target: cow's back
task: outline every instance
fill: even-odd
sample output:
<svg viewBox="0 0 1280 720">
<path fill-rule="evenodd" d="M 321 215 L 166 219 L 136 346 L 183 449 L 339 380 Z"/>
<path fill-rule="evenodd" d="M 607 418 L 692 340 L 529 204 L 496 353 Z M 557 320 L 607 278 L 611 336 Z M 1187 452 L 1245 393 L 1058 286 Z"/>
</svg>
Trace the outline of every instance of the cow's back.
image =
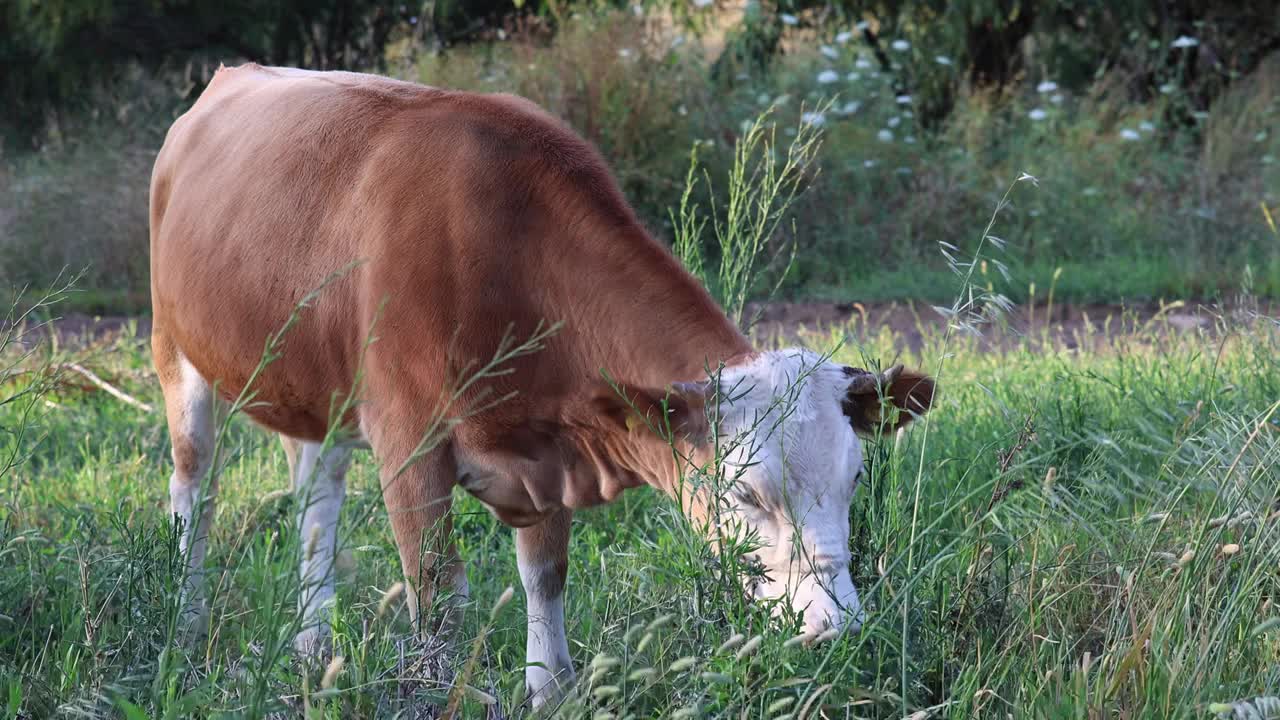
<svg viewBox="0 0 1280 720">
<path fill-rule="evenodd" d="M 566 323 L 541 353 L 508 363 L 511 373 L 490 379 L 487 391 L 518 396 L 463 427 L 472 445 L 498 443 L 506 429 L 560 415 L 560 404 L 607 368 L 618 378 L 651 385 L 697 376 L 705 365 L 750 348 L 702 287 L 640 226 L 597 151 L 560 122 L 521 98 L 445 91 L 373 76 L 246 67 L 220 71 L 195 106 L 175 123 L 157 160 L 152 187 L 152 285 L 156 332 L 183 353 L 201 374 L 231 396 L 240 391 L 256 367 L 266 339 L 285 324 L 293 307 L 337 270 L 362 263 L 325 287 L 286 336 L 284 352 L 255 383 L 260 403 L 248 412 L 271 429 L 307 439 L 323 435 L 333 394 L 348 392 L 361 362 L 364 400 L 393 417 L 426 422 L 444 385 L 458 380 L 463 367 L 490 359 L 505 334 L 526 338 L 541 321 Z"/>
<path fill-rule="evenodd" d="M 162 341 L 173 344 L 206 379 L 219 384 L 224 395 L 233 397 L 243 389 L 259 362 L 268 338 L 285 326 L 298 303 L 323 286 L 284 337 L 284 351 L 253 384 L 261 403 L 249 413 L 273 429 L 309 439 L 324 433 L 332 395 L 350 388 L 374 302 L 368 263 L 387 265 L 388 235 L 401 231 L 410 196 L 432 192 L 405 163 L 421 164 L 424 137 L 447 156 L 450 143 L 425 131 L 406 148 L 406 118 L 449 93 L 372 76 L 245 66 L 219 71 L 193 108 L 175 122 L 156 161 L 151 190 L 151 272 L 154 321 Z"/>
</svg>

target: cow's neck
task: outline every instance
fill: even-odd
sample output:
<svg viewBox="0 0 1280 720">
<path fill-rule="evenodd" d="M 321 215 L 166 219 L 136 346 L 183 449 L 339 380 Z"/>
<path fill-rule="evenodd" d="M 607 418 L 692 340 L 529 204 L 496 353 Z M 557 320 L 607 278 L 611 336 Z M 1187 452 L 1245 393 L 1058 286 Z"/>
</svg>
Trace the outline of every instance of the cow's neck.
<svg viewBox="0 0 1280 720">
<path fill-rule="evenodd" d="M 590 302 L 573 304 L 573 326 L 589 357 L 589 371 L 607 370 L 614 380 L 661 392 L 674 382 L 707 379 L 707 370 L 744 361 L 755 353 L 753 346 L 724 313 L 704 287 L 636 224 L 618 232 L 613 242 L 583 242 L 567 284 L 580 292 L 588 285 Z M 689 446 L 678 447 L 676 455 L 646 428 L 637 428 L 603 443 L 595 436 L 596 447 L 581 448 L 607 466 L 599 479 L 605 498 L 641 481 L 676 498 L 685 464 L 677 455 L 688 456 Z"/>
<path fill-rule="evenodd" d="M 732 364 L 752 354 L 753 346 L 724 313 L 704 287 L 637 224 L 614 230 L 609 241 L 579 241 L 574 262 L 561 266 L 562 286 L 567 297 L 577 298 L 560 306 L 570 308 L 572 325 L 581 347 L 587 350 L 588 371 L 597 374 L 604 368 L 615 379 L 658 390 L 673 382 L 705 378 L 708 367 L 714 370 L 719 363 Z"/>
</svg>

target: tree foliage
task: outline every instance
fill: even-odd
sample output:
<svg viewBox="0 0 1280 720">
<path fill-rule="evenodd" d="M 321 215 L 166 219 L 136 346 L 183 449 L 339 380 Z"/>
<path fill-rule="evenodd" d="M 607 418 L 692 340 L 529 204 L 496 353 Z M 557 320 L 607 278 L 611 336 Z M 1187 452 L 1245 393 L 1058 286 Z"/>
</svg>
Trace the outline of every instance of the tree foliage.
<svg viewBox="0 0 1280 720">
<path fill-rule="evenodd" d="M 8 0 L 0 5 L 0 89 L 8 102 L 0 106 L 0 124 L 7 125 L 11 136 L 36 133 L 49 113 L 77 106 L 94 84 L 106 80 L 121 67 L 132 62 L 153 69 L 169 62 L 184 62 L 194 58 L 231 61 L 235 59 L 327 69 L 380 69 L 385 46 L 397 34 L 429 33 L 441 44 L 463 39 L 499 21 L 506 14 L 518 10 L 509 0 L 433 0 L 407 3 L 390 0 L 284 0 L 269 2 L 254 0 Z"/>
<path fill-rule="evenodd" d="M 1102 73 L 1119 71 L 1129 78 L 1129 90 L 1139 101 L 1173 84 L 1187 100 L 1184 115 L 1206 110 L 1233 80 L 1252 72 L 1267 55 L 1280 49 L 1280 13 L 1274 4 L 1250 0 L 900 0 L 779 0 L 778 11 L 797 14 L 804 22 L 827 22 L 834 14 L 851 23 L 862 21 L 862 36 L 872 47 L 885 70 L 894 74 L 904 90 L 914 94 L 928 121 L 942 119 L 949 112 L 959 85 L 1000 92 L 1025 76 L 1050 78 L 1067 87 L 1082 89 Z M 881 38 L 904 39 L 910 43 L 909 60 L 892 59 Z"/>
</svg>

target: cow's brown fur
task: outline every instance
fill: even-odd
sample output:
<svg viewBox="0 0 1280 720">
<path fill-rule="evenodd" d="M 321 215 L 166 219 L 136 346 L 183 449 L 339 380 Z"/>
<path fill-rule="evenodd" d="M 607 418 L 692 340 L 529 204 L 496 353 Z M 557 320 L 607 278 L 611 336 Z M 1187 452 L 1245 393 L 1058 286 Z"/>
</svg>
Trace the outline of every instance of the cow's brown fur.
<svg viewBox="0 0 1280 720">
<path fill-rule="evenodd" d="M 304 296 L 354 260 L 358 265 L 325 288 L 286 336 L 282 353 L 254 382 L 255 401 L 246 411 L 257 423 L 285 436 L 317 442 L 326 432 L 333 399 L 351 392 L 367 336 L 377 336 L 364 357 L 360 404 L 341 421 L 364 434 L 383 467 L 390 471 L 410 456 L 446 390 L 470 363 L 491 357 L 505 333 L 526 338 L 540 322 L 563 322 L 542 351 L 510 362 L 511 373 L 483 383 L 458 405 L 465 408 L 479 391 L 515 397 L 462 422 L 446 445 L 417 464 L 384 492 L 406 573 L 418 578 L 417 548 L 425 528 L 448 522 L 443 508 L 462 464 L 505 479 L 477 493 L 508 524 L 530 527 L 562 507 L 579 508 L 610 500 L 624 488 L 647 482 L 671 490 L 671 453 L 650 435 L 618 422 L 599 371 L 637 388 L 643 405 L 670 382 L 705 377 L 704 367 L 747 358 L 753 349 L 707 293 L 639 223 L 597 152 L 563 124 L 519 97 L 446 91 L 367 75 L 310 72 L 248 65 L 219 71 L 192 109 L 175 122 L 156 161 L 151 188 L 151 261 L 154 360 L 167 396 L 177 395 L 183 357 L 226 398 L 243 391 L 270 337 Z M 194 452 L 175 425 L 175 459 Z"/>
</svg>

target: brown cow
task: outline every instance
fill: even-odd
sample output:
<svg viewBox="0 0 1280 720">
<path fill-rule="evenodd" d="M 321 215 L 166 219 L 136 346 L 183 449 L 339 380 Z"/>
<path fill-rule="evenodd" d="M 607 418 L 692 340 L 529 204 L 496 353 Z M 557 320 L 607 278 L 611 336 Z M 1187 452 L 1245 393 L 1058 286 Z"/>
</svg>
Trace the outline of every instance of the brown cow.
<svg viewBox="0 0 1280 720">
<path fill-rule="evenodd" d="M 806 350 L 757 352 L 698 283 L 643 229 L 596 151 L 558 120 L 517 96 L 447 91 L 371 75 L 248 66 L 219 70 L 196 104 L 173 124 L 156 161 L 151 186 L 151 261 L 154 361 L 164 392 L 175 466 L 170 485 L 172 508 L 184 523 L 183 548 L 190 553 L 186 607 L 203 620 L 201 569 L 216 485 L 195 528 L 191 524 L 201 480 L 213 465 L 213 406 L 252 385 L 251 419 L 286 439 L 296 489 L 308 497 L 300 518 L 303 539 L 300 650 L 309 651 L 323 637 L 345 470 L 352 447 L 369 447 L 382 469 L 383 494 L 416 613 L 440 577 L 465 597 L 467 576 L 448 536 L 452 486 L 460 484 L 516 530 L 518 566 L 528 602 L 529 689 L 542 701 L 573 673 L 562 621 L 571 511 L 613 500 L 622 490 L 646 484 L 689 499 L 684 508 L 694 520 L 750 525 L 766 544 L 756 555 L 770 578 L 747 589 L 760 598 L 786 598 L 811 632 L 859 623 L 863 614 L 849 572 L 849 505 L 863 464 L 858 432 L 871 432 L 887 398 L 900 409 L 899 425 L 929 408 L 934 388 L 926 376 L 894 371 L 880 375 L 831 363 Z M 514 394 L 461 420 L 441 444 L 391 478 L 412 457 L 426 427 L 469 363 L 490 359 L 504 337 L 527 337 L 544 321 L 562 324 L 538 352 L 519 356 L 459 397 L 458 408 Z M 710 416 L 720 437 L 739 439 L 725 458 L 735 481 L 723 500 L 681 484 L 687 470 L 710 462 Z M 356 265 L 324 288 L 285 336 L 281 355 L 254 378 L 266 339 L 284 326 L 296 304 L 335 272 Z M 677 455 L 651 428 L 666 396 Z M 324 446 L 334 400 L 357 399 L 336 421 L 343 442 Z M 618 379 L 624 399 L 601 375 Z M 706 371 L 724 364 L 715 381 Z"/>
</svg>

